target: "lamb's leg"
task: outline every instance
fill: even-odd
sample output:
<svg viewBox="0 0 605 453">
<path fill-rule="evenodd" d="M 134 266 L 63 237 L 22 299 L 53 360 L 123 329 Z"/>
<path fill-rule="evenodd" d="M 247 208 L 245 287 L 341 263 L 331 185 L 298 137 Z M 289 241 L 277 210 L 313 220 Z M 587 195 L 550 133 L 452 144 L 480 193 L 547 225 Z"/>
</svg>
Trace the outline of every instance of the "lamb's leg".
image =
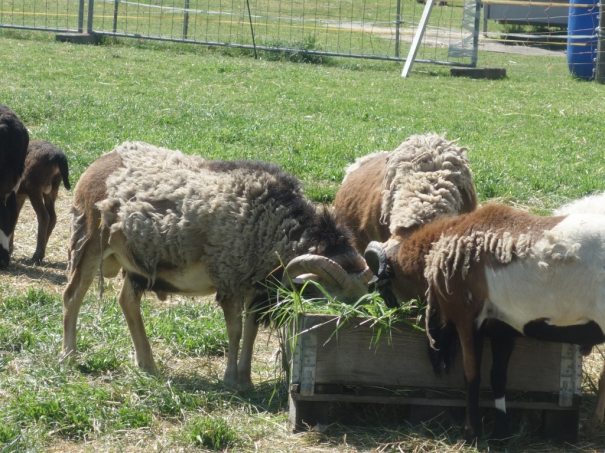
<svg viewBox="0 0 605 453">
<path fill-rule="evenodd" d="M 44 202 L 46 210 L 49 216 L 49 222 L 47 228 L 46 240 L 45 244 L 48 244 L 48 241 L 55 227 L 57 219 L 55 208 L 55 201 L 58 195 L 57 191 L 53 189 L 53 191 L 49 194 L 44 194 Z"/>
<path fill-rule="evenodd" d="M 32 258 L 35 263 L 39 263 L 43 259 L 45 251 L 47 234 L 47 230 L 49 223 L 49 215 L 44 205 L 43 197 L 41 192 L 36 192 L 31 194 L 30 195 L 30 202 L 36 214 L 38 222 L 38 229 L 36 250 Z"/>
<path fill-rule="evenodd" d="M 464 438 L 469 443 L 474 443 L 479 435 L 480 431 L 479 394 L 480 374 L 483 344 L 483 335 L 476 328 L 472 319 L 469 319 L 456 325 L 460 337 L 463 355 L 463 363 L 467 392 L 467 404 L 466 421 L 464 431 Z"/>
<path fill-rule="evenodd" d="M 235 301 L 223 299 L 220 303 L 224 314 L 227 330 L 229 340 L 227 364 L 223 379 L 224 383 L 229 384 L 239 384 L 237 362 L 239 345 L 242 334 L 242 315 L 240 307 Z"/>
<path fill-rule="evenodd" d="M 256 313 L 252 312 L 246 314 L 244 325 L 244 332 L 241 352 L 238 364 L 238 380 L 241 385 L 251 387 L 253 386 L 251 378 L 251 364 L 254 344 L 257 334 L 259 326 L 256 320 Z"/>
<path fill-rule="evenodd" d="M 514 348 L 515 343 L 516 331 L 511 327 L 503 323 L 498 323 L 496 330 L 490 332 L 491 342 L 491 346 L 493 361 L 490 376 L 492 389 L 494 394 L 496 410 L 494 427 L 491 438 L 498 440 L 505 439 L 511 436 L 511 432 L 506 413 L 505 394 L 507 379 L 507 374 L 508 364 Z"/>
<path fill-rule="evenodd" d="M 142 292 L 135 291 L 131 282 L 130 278 L 127 274 L 119 297 L 119 303 L 128 325 L 135 349 L 135 362 L 137 366 L 146 371 L 153 374 L 157 373 L 157 368 L 154 361 L 150 345 L 145 330 L 140 310 L 140 304 L 142 296 Z"/>
<path fill-rule="evenodd" d="M 600 376 L 598 386 L 598 390 L 597 403 L 593 412 L 590 419 L 586 422 L 585 427 L 588 432 L 592 432 L 596 428 L 597 424 L 603 421 L 605 408 L 605 363 L 604 363 L 600 373 Z"/>
<path fill-rule="evenodd" d="M 65 358 L 76 352 L 76 327 L 78 314 L 83 300 L 97 272 L 101 258 L 98 236 L 87 241 L 79 252 L 70 249 L 70 254 L 83 254 L 75 268 L 71 270 L 71 274 L 69 282 L 63 294 L 63 348 L 62 353 Z"/>
</svg>

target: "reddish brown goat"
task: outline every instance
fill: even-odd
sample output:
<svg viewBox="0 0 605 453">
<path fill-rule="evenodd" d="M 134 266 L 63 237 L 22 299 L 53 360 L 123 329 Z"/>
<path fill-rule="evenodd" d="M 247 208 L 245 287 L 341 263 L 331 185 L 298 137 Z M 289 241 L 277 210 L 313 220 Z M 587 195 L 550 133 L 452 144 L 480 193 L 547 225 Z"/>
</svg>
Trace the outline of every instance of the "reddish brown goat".
<svg viewBox="0 0 605 453">
<path fill-rule="evenodd" d="M 46 141 L 38 140 L 29 144 L 27 157 L 25 161 L 25 169 L 22 182 L 17 193 L 17 217 L 14 221 L 16 225 L 20 211 L 28 198 L 36 214 L 38 222 L 37 245 L 32 260 L 36 263 L 40 263 L 44 257 L 48 240 L 56 224 L 55 202 L 58 196 L 58 190 L 62 180 L 66 190 L 70 189 L 67 158 L 61 149 Z M 10 251 L 13 251 L 13 234 L 10 244 Z"/>
</svg>

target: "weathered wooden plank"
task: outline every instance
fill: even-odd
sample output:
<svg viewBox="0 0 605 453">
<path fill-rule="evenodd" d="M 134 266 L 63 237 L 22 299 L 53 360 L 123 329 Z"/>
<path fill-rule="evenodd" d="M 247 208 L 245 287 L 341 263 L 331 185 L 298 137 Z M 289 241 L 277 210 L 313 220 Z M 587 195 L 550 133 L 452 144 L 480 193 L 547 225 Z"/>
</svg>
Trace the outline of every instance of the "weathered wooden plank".
<svg viewBox="0 0 605 453">
<path fill-rule="evenodd" d="M 360 325 L 362 319 L 357 318 L 350 321 L 334 335 L 335 323 L 329 321 L 330 317 L 313 315 L 315 322 L 320 324 L 314 330 L 317 336 L 317 348 L 315 374 L 315 384 L 339 384 L 368 386 L 443 388 L 464 388 L 461 358 L 461 351 L 453 368 L 449 375 L 438 377 L 434 375 L 427 353 L 428 343 L 425 333 L 402 323 L 392 330 L 390 338 L 381 337 L 376 347 L 372 343 L 376 333 L 367 325 Z M 560 386 L 561 352 L 561 344 L 519 338 L 509 366 L 508 390 L 554 392 L 559 392 Z M 491 354 L 489 340 L 487 340 L 482 363 L 482 388 L 490 389 L 489 370 L 491 366 Z"/>
<path fill-rule="evenodd" d="M 298 402 L 340 402 L 361 403 L 384 404 L 418 405 L 448 407 L 466 407 L 466 399 L 425 398 L 421 397 L 395 396 L 363 396 L 348 394 L 316 394 L 312 396 L 303 396 L 299 394 L 292 394 L 292 399 Z M 561 411 L 578 410 L 577 406 L 569 407 L 561 407 L 555 402 L 515 401 L 507 401 L 506 405 L 508 409 L 523 409 L 546 410 Z M 493 400 L 479 400 L 479 406 L 485 408 L 494 408 L 495 404 Z"/>
</svg>

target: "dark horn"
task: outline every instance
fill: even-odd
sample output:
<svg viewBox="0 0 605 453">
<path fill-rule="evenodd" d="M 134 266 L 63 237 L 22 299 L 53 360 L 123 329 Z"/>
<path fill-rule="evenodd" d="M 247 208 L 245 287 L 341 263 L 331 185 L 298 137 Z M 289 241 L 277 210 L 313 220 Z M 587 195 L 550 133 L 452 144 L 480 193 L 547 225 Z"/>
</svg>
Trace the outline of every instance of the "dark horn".
<svg viewBox="0 0 605 453">
<path fill-rule="evenodd" d="M 364 257 L 369 267 L 376 276 L 380 279 L 386 277 L 387 259 L 386 253 L 384 249 L 380 243 L 376 241 L 371 241 L 368 245 L 364 253 Z"/>
</svg>

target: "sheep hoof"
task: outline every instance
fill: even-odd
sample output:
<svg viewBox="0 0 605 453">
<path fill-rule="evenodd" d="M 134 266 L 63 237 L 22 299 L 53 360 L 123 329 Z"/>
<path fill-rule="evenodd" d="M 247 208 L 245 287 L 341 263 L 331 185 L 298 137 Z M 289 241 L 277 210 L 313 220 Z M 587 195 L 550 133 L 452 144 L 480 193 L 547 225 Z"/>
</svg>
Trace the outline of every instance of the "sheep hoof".
<svg viewBox="0 0 605 453">
<path fill-rule="evenodd" d="M 590 434 L 594 432 L 597 425 L 599 421 L 595 419 L 591 418 L 584 423 L 583 426 L 585 432 Z"/>
<path fill-rule="evenodd" d="M 139 362 L 137 361 L 136 365 L 143 371 L 152 375 L 160 375 L 159 370 L 154 361 L 153 360 L 149 363 Z"/>
<path fill-rule="evenodd" d="M 74 364 L 76 360 L 77 356 L 77 353 L 73 350 L 71 350 L 67 352 L 63 350 L 60 357 L 59 358 L 59 364 L 67 365 L 70 366 Z"/>
<path fill-rule="evenodd" d="M 476 430 L 472 428 L 466 427 L 465 427 L 463 436 L 466 444 L 469 445 L 474 445 L 476 446 L 478 442 L 478 436 L 474 433 L 476 433 Z"/>
<path fill-rule="evenodd" d="M 31 260 L 33 263 L 33 264 L 37 265 L 41 264 L 42 261 L 44 257 L 44 253 L 40 253 L 36 252 L 33 256 Z"/>
<path fill-rule="evenodd" d="M 494 441 L 502 441 L 511 438 L 512 434 L 506 413 L 502 411 L 497 410 L 496 413 L 493 430 L 489 440 Z"/>
<path fill-rule="evenodd" d="M 245 379 L 244 379 L 240 377 L 239 382 L 238 381 L 239 386 L 245 389 L 253 389 L 254 387 L 254 385 L 250 377 L 248 377 Z"/>
</svg>

